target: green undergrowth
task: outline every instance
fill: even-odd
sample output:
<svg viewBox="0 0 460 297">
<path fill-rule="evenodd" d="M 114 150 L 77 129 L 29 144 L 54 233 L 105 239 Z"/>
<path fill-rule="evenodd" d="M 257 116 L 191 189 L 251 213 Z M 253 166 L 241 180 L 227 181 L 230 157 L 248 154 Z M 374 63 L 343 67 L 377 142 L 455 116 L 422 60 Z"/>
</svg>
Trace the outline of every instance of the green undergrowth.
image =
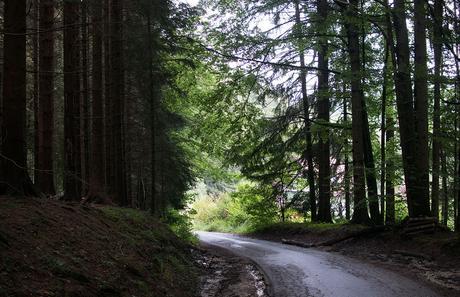
<svg viewBox="0 0 460 297">
<path fill-rule="evenodd" d="M 193 228 L 191 220 L 187 215 L 175 210 L 169 210 L 161 220 L 161 223 L 167 225 L 174 234 L 184 241 L 193 245 L 198 243 L 198 239 L 192 230 Z M 138 226 L 142 226 L 154 220 L 148 212 L 128 208 L 108 207 L 103 207 L 102 210 L 107 217 L 125 227 L 131 224 L 135 224 Z M 155 236 L 161 236 L 161 234 L 156 234 L 154 230 L 145 230 L 147 234 L 151 233 L 151 237 L 155 239 Z"/>
<path fill-rule="evenodd" d="M 250 233 L 257 234 L 281 234 L 290 235 L 301 234 L 314 233 L 318 234 L 333 233 L 337 233 L 353 231 L 358 231 L 367 227 L 360 225 L 355 225 L 347 223 L 321 223 L 299 222 L 278 222 L 257 228 Z"/>
<path fill-rule="evenodd" d="M 204 231 L 245 234 L 258 233 L 281 233 L 290 234 L 314 232 L 333 232 L 342 230 L 357 229 L 362 228 L 359 226 L 354 226 L 345 222 L 344 220 L 340 220 L 333 224 L 306 223 L 304 217 L 298 209 L 291 208 L 285 210 L 284 215 L 287 222 L 280 222 L 280 213 L 275 201 L 271 196 L 271 189 L 256 186 L 249 183 L 241 183 L 234 192 L 228 193 L 222 193 L 218 195 L 210 195 L 199 197 L 192 206 L 193 211 L 191 213 L 194 229 Z"/>
<path fill-rule="evenodd" d="M 250 184 L 244 183 L 238 186 L 237 190 L 231 193 L 222 193 L 216 196 L 204 196 L 197 199 L 192 206 L 192 210 L 193 228 L 196 230 L 233 233 L 246 233 L 251 232 L 259 228 L 273 223 L 278 220 L 278 214 L 276 206 L 272 199 L 267 199 L 270 195 L 267 189 L 256 187 Z"/>
</svg>

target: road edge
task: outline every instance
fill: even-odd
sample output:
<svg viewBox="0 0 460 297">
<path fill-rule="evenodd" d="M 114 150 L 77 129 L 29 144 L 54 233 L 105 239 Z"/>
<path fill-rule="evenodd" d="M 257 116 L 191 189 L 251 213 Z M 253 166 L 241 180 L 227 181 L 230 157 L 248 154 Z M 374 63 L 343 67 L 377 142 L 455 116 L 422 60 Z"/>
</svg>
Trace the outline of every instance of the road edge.
<svg viewBox="0 0 460 297">
<path fill-rule="evenodd" d="M 258 270 L 258 271 L 262 273 L 268 297 L 273 297 L 273 291 L 271 281 L 264 269 L 255 261 L 247 257 L 237 254 L 230 250 L 217 245 L 206 243 L 200 240 L 198 247 L 199 248 L 203 250 L 207 250 L 211 248 L 212 248 L 212 251 L 216 252 L 219 256 L 223 256 L 221 250 L 225 250 L 225 252 L 232 255 L 237 258 L 243 259 L 247 262 L 255 266 Z"/>
</svg>

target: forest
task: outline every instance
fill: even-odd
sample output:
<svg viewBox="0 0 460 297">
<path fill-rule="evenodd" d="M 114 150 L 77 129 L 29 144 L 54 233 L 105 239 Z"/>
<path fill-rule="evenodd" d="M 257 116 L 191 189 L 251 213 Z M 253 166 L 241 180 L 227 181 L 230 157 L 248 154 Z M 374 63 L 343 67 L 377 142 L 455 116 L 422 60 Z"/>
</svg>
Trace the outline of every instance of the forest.
<svg viewBox="0 0 460 297">
<path fill-rule="evenodd" d="M 209 246 L 223 245 L 219 232 L 250 235 L 259 238 L 307 248 L 333 246 L 345 253 L 364 246 L 375 254 L 381 252 L 383 242 L 389 254 L 431 261 L 430 271 L 443 272 L 447 293 L 412 291 L 421 296 L 460 296 L 460 3 L 457 0 L 0 0 L 0 296 L 189 296 L 195 284 L 185 276 L 190 271 L 207 279 L 221 266 L 240 271 L 245 264 L 239 257 L 249 253 L 233 252 L 232 257 L 217 251 Z M 271 296 L 310 296 L 283 292 L 263 263 L 255 262 L 272 289 Z M 198 296 L 235 296 L 223 290 Z M 50 275 L 72 280 L 50 284 Z M 28 278 L 40 275 L 34 286 L 25 285 Z M 236 254 L 238 270 L 224 258 L 231 258 Z M 128 275 L 130 284 L 121 288 L 120 279 Z M 116 251 L 110 258 L 103 241 Z M 97 253 L 86 259 L 87 251 L 91 246 Z M 197 268 L 198 263 L 209 263 L 213 267 Z M 381 296 L 358 292 L 355 296 Z M 236 276 L 226 276 L 230 284 Z M 20 254 L 29 255 L 29 263 Z M 412 283 L 401 283 L 411 289 Z"/>
</svg>

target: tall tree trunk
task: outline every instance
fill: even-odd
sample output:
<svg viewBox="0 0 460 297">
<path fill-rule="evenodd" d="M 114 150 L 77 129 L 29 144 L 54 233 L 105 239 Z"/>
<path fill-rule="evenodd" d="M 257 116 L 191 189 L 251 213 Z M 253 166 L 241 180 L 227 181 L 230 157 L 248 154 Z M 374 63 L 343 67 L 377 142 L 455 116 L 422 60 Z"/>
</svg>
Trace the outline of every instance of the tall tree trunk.
<svg viewBox="0 0 460 297">
<path fill-rule="evenodd" d="M 370 219 L 368 214 L 366 198 L 365 179 L 364 147 L 363 110 L 363 96 L 361 74 L 361 66 L 359 33 L 359 29 L 357 25 L 358 21 L 358 0 L 351 0 L 345 10 L 345 25 L 347 33 L 348 43 L 348 50 L 350 58 L 352 76 L 351 80 L 352 98 L 352 113 L 353 167 L 353 179 L 354 185 L 353 189 L 354 199 L 354 211 L 352 221 L 356 223 L 369 223 Z"/>
<path fill-rule="evenodd" d="M 80 3 L 72 0 L 65 0 L 64 3 L 64 96 L 64 154 L 65 164 L 64 187 L 64 195 L 66 200 L 71 200 L 78 201 L 81 197 L 81 191 L 80 144 L 80 79 L 78 66 L 80 62 L 79 47 L 79 19 Z"/>
<path fill-rule="evenodd" d="M 346 220 L 350 221 L 351 215 L 351 209 L 350 193 L 350 189 L 349 166 L 349 159 L 348 154 L 349 154 L 348 150 L 349 146 L 348 138 L 346 138 L 344 147 L 345 147 L 344 173 L 344 178 L 345 204 L 345 208 Z M 345 85 L 344 83 L 343 92 L 344 96 L 345 96 L 343 100 L 343 111 L 344 123 L 348 125 L 348 108 L 347 99 L 345 95 L 347 90 L 346 89 Z"/>
<path fill-rule="evenodd" d="M 385 55 L 384 61 L 383 74 L 382 102 L 381 109 L 381 165 L 380 184 L 381 222 L 385 221 L 384 220 L 385 214 L 385 202 L 386 198 L 385 195 L 386 173 L 386 128 L 387 130 L 386 121 L 387 116 L 386 109 L 387 111 L 388 81 L 388 74 L 389 50 L 388 43 L 386 43 L 384 55 Z"/>
<path fill-rule="evenodd" d="M 91 144 L 91 160 L 89 168 L 90 173 L 89 184 L 89 199 L 103 200 L 106 196 L 104 186 L 105 177 L 104 150 L 104 112 L 103 89 L 103 71 L 102 54 L 103 34 L 102 30 L 103 12 L 103 3 L 100 1 L 93 1 L 91 9 L 92 47 L 92 115 L 91 135 L 92 139 Z"/>
<path fill-rule="evenodd" d="M 377 181 L 375 164 L 371 139 L 366 100 L 365 99 L 364 88 L 363 91 L 362 97 L 363 117 L 363 129 L 364 151 L 365 173 L 367 188 L 369 206 L 371 219 L 374 224 L 381 224 L 382 222 L 379 207 L 379 203 L 377 185 Z M 364 74 L 366 67 L 366 57 L 365 44 L 366 38 L 365 25 L 365 21 L 363 17 L 360 18 L 361 26 L 361 39 L 362 67 L 362 71 Z M 364 1 L 361 0 L 361 15 L 364 15 Z M 365 79 L 365 75 L 361 75 L 362 85 L 366 85 Z"/>
<path fill-rule="evenodd" d="M 4 0 L 4 33 L 4 63 L 2 113 L 2 130 L 1 137 L 2 141 L 1 152 L 0 189 L 0 194 L 24 196 L 33 196 L 38 195 L 33 186 L 27 171 L 26 136 L 25 137 L 26 115 L 26 0 Z"/>
<path fill-rule="evenodd" d="M 432 160 L 432 215 L 437 219 L 439 219 L 439 188 L 440 154 L 440 144 L 439 140 L 440 134 L 440 112 L 441 90 L 441 74 L 442 52 L 442 17 L 443 7 L 442 0 L 435 0 L 434 5 L 434 43 L 433 41 L 434 49 L 434 74 L 435 78 L 434 85 L 434 99 L 433 122 Z"/>
<path fill-rule="evenodd" d="M 395 191 L 393 182 L 394 176 L 394 164 L 391 156 L 386 155 L 386 163 L 381 165 L 385 167 L 385 171 L 386 193 L 385 198 L 386 202 L 385 223 L 388 225 L 395 225 Z M 394 36 L 389 3 L 385 0 L 384 5 L 386 12 L 385 14 L 387 31 L 386 42 L 386 46 L 388 50 L 386 58 L 391 60 L 391 64 L 387 59 L 386 64 L 386 75 L 387 81 L 389 72 L 396 73 L 397 67 L 396 58 L 396 50 L 394 42 Z M 394 137 L 395 121 L 392 115 L 387 112 L 386 115 L 386 144 L 391 143 Z M 393 77 L 395 86 L 396 84 L 396 74 Z M 392 106 L 392 104 L 388 104 L 387 106 Z M 389 67 L 391 67 L 391 71 L 389 71 Z M 401 93 L 397 93 L 397 95 Z"/>
<path fill-rule="evenodd" d="M 123 117 L 124 119 L 124 76 L 123 53 L 122 31 L 123 11 L 123 0 L 111 0 L 111 18 L 110 22 L 111 26 L 110 58 L 111 70 L 110 68 L 111 90 L 110 95 L 112 107 L 112 122 L 113 144 L 114 157 L 112 167 L 114 174 L 113 188 L 112 192 L 118 204 L 124 206 L 128 206 L 128 199 L 126 191 L 126 179 L 125 174 L 123 134 L 124 128 Z"/>
<path fill-rule="evenodd" d="M 125 101 L 126 104 L 125 109 L 126 117 L 125 121 L 126 125 L 125 138 L 126 151 L 125 153 L 126 159 L 127 195 L 130 201 L 130 205 L 134 207 L 135 203 L 133 200 L 134 199 L 133 190 L 133 170 L 132 166 L 133 160 L 133 145 L 131 139 L 133 132 L 133 123 L 135 116 L 133 116 L 133 101 L 131 97 Z M 130 97 L 132 93 L 132 87 L 134 84 L 132 77 L 127 75 L 126 80 L 126 84 L 127 88 L 126 93 Z"/>
<path fill-rule="evenodd" d="M 394 165 L 391 157 L 387 157 L 385 167 L 386 165 L 386 212 L 385 221 L 387 225 L 395 225 L 395 191 L 393 182 L 394 174 Z M 386 139 L 387 143 L 390 143 L 394 137 L 394 119 L 389 115 L 387 116 L 386 135 Z"/>
<path fill-rule="evenodd" d="M 458 107 L 456 107 L 455 112 L 457 116 L 457 117 L 454 124 L 455 125 L 454 136 L 455 134 L 454 156 L 454 202 L 453 200 L 454 212 L 453 216 L 454 222 L 454 230 L 458 232 L 460 227 L 459 220 L 458 215 L 459 217 L 459 200 L 458 196 L 459 192 L 459 183 L 460 179 L 459 176 L 460 171 L 459 158 L 460 156 L 458 138 Z"/>
<path fill-rule="evenodd" d="M 91 118 L 89 104 L 90 106 L 89 89 L 89 80 L 88 73 L 89 69 L 88 64 L 89 45 L 88 26 L 88 2 L 91 0 L 82 0 L 81 5 L 81 15 L 82 19 L 81 34 L 81 76 L 82 86 L 80 111 L 81 117 L 81 126 L 82 128 L 80 133 L 81 145 L 81 151 L 82 177 L 83 181 L 82 188 L 82 192 L 85 196 L 88 192 L 89 178 L 89 153 L 90 137 L 89 133 L 90 127 L 90 120 Z"/>
<path fill-rule="evenodd" d="M 370 130 L 367 110 L 367 106 L 364 97 L 364 92 L 362 95 L 363 132 L 364 150 L 365 174 L 367 183 L 367 187 L 369 206 L 372 221 L 374 224 L 378 224 L 382 223 L 379 208 L 379 202 L 378 198 L 377 185 L 376 172 L 372 146 Z"/>
<path fill-rule="evenodd" d="M 460 197 L 460 140 L 458 132 L 459 130 L 459 126 L 460 110 L 457 105 L 455 109 L 456 115 L 456 124 L 455 128 L 456 146 L 456 154 L 455 158 L 456 164 L 458 168 L 455 185 L 457 189 L 455 199 L 456 210 L 455 225 L 455 229 L 458 234 L 460 234 L 460 203 L 459 205 Z M 455 89 L 455 94 L 456 102 L 460 102 L 460 72 L 459 61 L 457 58 L 455 61 L 456 74 Z M 455 19 L 458 20 L 458 7 L 457 1 L 454 1 L 454 11 Z M 459 24 L 457 20 L 454 24 L 454 29 L 457 37 L 459 33 Z M 458 40 L 455 45 L 455 52 L 458 57 L 459 55 L 459 45 Z"/>
<path fill-rule="evenodd" d="M 157 217 L 160 215 L 160 203 L 158 195 L 157 184 L 157 131 L 156 127 L 157 121 L 156 114 L 157 116 L 158 99 L 159 99 L 157 94 L 158 90 L 155 88 L 155 84 L 153 64 L 153 39 L 152 24 L 151 20 L 153 7 L 150 4 L 147 17 L 147 33 L 149 48 L 149 82 L 150 100 L 151 98 L 150 107 L 150 111 L 151 117 L 150 121 L 151 137 L 151 203 L 150 210 L 152 214 Z"/>
<path fill-rule="evenodd" d="M 307 92 L 307 74 L 304 68 L 306 64 L 305 63 L 305 56 L 304 49 L 300 48 L 299 56 L 302 69 L 300 74 L 302 98 L 302 102 L 304 118 L 306 148 L 304 153 L 305 155 L 304 157 L 307 163 L 307 178 L 309 186 L 309 199 L 311 215 L 311 221 L 313 222 L 317 221 L 316 199 L 316 195 L 314 169 L 313 158 L 312 137 L 311 132 L 310 111 L 309 100 Z M 300 31 L 301 21 L 300 8 L 299 1 L 296 1 L 296 24 L 299 33 L 298 38 L 300 39 L 301 29 Z"/>
<path fill-rule="evenodd" d="M 457 145 L 457 167 L 458 165 L 457 172 L 457 190 L 456 201 L 455 201 L 457 209 L 456 210 L 456 214 L 455 229 L 457 233 L 460 233 L 460 211 L 459 207 L 460 207 L 459 203 L 460 197 L 460 185 L 459 187 L 460 179 L 460 145 Z M 458 111 L 457 114 L 458 116 Z"/>
<path fill-rule="evenodd" d="M 392 13 L 397 44 L 395 46 L 397 66 L 394 73 L 397 109 L 399 122 L 403 164 L 408 206 L 410 216 L 415 216 L 414 212 L 413 201 L 416 200 L 419 194 L 417 182 L 416 138 L 414 132 L 416 128 L 415 123 L 415 118 L 410 68 L 410 55 L 408 33 L 406 22 L 406 9 L 405 0 L 395 0 Z"/>
<path fill-rule="evenodd" d="M 39 45 L 39 81 L 38 128 L 38 161 L 36 166 L 37 174 L 36 186 L 46 195 L 55 195 L 53 162 L 54 156 L 53 148 L 54 114 L 54 55 L 55 41 L 53 28 L 54 22 L 55 0 L 40 0 L 40 24 Z"/>
<path fill-rule="evenodd" d="M 35 183 L 37 183 L 39 172 L 40 171 L 36 170 L 38 164 L 39 138 L 39 22 L 40 18 L 39 15 L 40 13 L 39 0 L 34 0 L 33 5 L 34 31 L 32 42 L 33 42 L 33 57 L 32 55 L 33 63 L 33 97 L 34 103 L 33 105 L 34 113 L 34 174 L 33 179 Z"/>
<path fill-rule="evenodd" d="M 447 160 L 445 152 L 442 148 L 440 153 L 441 157 L 441 161 L 442 179 L 442 189 L 443 193 L 442 206 L 442 224 L 447 227 L 448 219 L 448 213 L 449 209 L 448 200 L 448 193 L 447 180 L 448 176 L 447 169 Z"/>
<path fill-rule="evenodd" d="M 419 194 L 413 202 L 411 216 L 415 217 L 420 216 L 429 216 L 431 213 L 430 209 L 429 188 L 429 158 L 428 135 L 428 87 L 427 83 L 428 79 L 427 58 L 426 33 L 426 0 L 414 0 L 415 17 L 414 21 L 415 41 L 415 61 L 414 84 L 414 91 L 416 118 L 417 145 L 416 149 L 417 157 L 417 185 L 419 189 Z"/>
<path fill-rule="evenodd" d="M 105 192 L 111 194 L 114 184 L 114 178 L 112 166 L 114 162 L 113 159 L 113 144 L 112 119 L 111 82 L 110 76 L 111 72 L 111 65 L 110 30 L 110 0 L 104 0 L 104 30 L 103 34 L 104 70 L 104 125 L 105 147 Z"/>
<path fill-rule="evenodd" d="M 318 62 L 318 66 L 319 70 L 318 75 L 318 120 L 324 123 L 329 123 L 330 119 L 329 80 L 329 73 L 328 69 L 329 65 L 328 58 L 328 42 L 326 38 L 327 32 L 328 5 L 327 0 L 318 0 L 317 5 L 317 11 L 319 19 L 318 27 L 320 35 L 319 39 Z M 319 190 L 318 213 L 317 220 L 323 222 L 332 222 L 331 211 L 331 188 L 330 184 L 331 176 L 330 153 L 330 143 L 328 127 L 323 126 L 318 139 L 318 157 L 319 171 L 318 176 Z"/>
</svg>

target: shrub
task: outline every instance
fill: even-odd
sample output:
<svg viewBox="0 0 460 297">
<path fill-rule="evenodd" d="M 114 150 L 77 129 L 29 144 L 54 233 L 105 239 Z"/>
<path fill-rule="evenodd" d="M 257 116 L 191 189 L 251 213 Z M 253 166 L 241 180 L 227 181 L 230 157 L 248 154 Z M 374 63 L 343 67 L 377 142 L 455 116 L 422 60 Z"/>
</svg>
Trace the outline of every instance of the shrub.
<svg viewBox="0 0 460 297">
<path fill-rule="evenodd" d="M 249 232 L 261 226 L 273 223 L 277 217 L 277 213 L 276 206 L 270 196 L 268 189 L 256 187 L 250 184 L 245 183 L 240 185 L 235 192 L 214 197 L 206 196 L 196 201 L 193 205 L 194 213 L 193 218 L 194 228 L 199 230 L 242 233 Z"/>
</svg>

